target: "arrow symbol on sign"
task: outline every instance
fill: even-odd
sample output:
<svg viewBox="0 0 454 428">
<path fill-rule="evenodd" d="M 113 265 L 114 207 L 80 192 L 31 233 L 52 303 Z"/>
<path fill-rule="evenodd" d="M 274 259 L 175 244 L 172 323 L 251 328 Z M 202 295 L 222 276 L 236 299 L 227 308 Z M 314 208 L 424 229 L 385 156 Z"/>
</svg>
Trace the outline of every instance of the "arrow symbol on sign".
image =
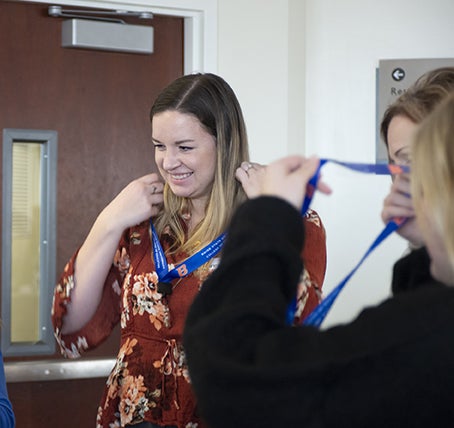
<svg viewBox="0 0 454 428">
<path fill-rule="evenodd" d="M 397 68 L 393 70 L 392 74 L 392 78 L 396 81 L 401 81 L 405 76 L 405 71 L 401 68 Z"/>
</svg>

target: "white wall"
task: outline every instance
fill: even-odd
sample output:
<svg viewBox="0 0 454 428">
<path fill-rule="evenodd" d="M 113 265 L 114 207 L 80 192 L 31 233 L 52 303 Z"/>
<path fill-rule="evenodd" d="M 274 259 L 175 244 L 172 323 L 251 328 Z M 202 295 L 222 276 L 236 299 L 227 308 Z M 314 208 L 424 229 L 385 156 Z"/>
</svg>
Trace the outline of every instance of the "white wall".
<svg viewBox="0 0 454 428">
<path fill-rule="evenodd" d="M 251 157 L 258 162 L 268 162 L 276 157 L 285 155 L 288 151 L 288 69 L 289 65 L 288 44 L 288 2 L 280 0 L 218 0 L 218 71 L 231 85 L 237 94 L 244 112 L 251 144 Z"/>
<path fill-rule="evenodd" d="M 253 159 L 264 163 L 290 152 L 313 153 L 341 160 L 375 162 L 375 72 L 379 59 L 454 57 L 454 2 L 450 0 L 417 1 L 413 0 L 247 0 L 218 0 L 218 72 L 232 84 L 242 103 L 248 125 Z M 328 233 L 329 262 L 325 287 L 327 291 L 338 283 L 354 266 L 382 228 L 379 216 L 382 201 L 391 183 L 388 177 L 377 177 L 354 173 L 342 168 L 328 165 L 323 170 L 324 178 L 333 186 L 334 194 L 329 198 L 317 196 L 313 205 L 321 215 Z M 347 285 L 327 319 L 326 325 L 350 319 L 365 305 L 377 302 L 388 295 L 391 269 L 393 263 L 405 249 L 405 241 L 394 235 L 374 252 Z M 305 146 L 298 141 L 300 135 L 305 135 Z"/>
</svg>

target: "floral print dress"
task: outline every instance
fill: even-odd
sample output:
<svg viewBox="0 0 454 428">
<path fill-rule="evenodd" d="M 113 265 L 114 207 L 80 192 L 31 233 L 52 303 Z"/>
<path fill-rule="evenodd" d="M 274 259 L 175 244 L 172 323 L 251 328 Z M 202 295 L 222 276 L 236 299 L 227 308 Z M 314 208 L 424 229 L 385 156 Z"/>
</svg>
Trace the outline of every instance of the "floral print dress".
<svg viewBox="0 0 454 428">
<path fill-rule="evenodd" d="M 145 222 L 125 232 L 117 250 L 113 263 L 105 283 L 101 302 L 95 315 L 80 331 L 65 335 L 61 333 L 66 307 L 71 298 L 71 292 L 74 287 L 74 265 L 77 253 L 70 259 L 55 289 L 52 316 L 56 339 L 64 358 L 79 358 L 84 351 L 94 348 L 107 338 L 117 323 L 121 324 L 121 342 L 115 365 L 110 374 L 98 410 L 96 428 L 116 428 L 147 421 L 160 425 L 174 425 L 180 428 L 205 428 L 203 422 L 198 414 L 195 398 L 192 392 L 182 341 L 182 335 L 186 316 L 190 306 L 204 279 L 217 265 L 218 259 L 214 259 L 204 267 L 184 278 L 174 280 L 172 294 L 164 296 L 157 291 L 158 279 L 153 262 L 149 223 Z M 319 302 L 326 265 L 326 251 L 325 232 L 320 219 L 315 211 L 309 211 L 304 220 L 306 227 L 306 241 L 304 255 L 306 268 L 302 275 L 295 318 L 295 323 L 301 322 Z M 169 269 L 187 258 L 187 254 L 177 254 L 168 258 Z M 161 238 L 162 249 L 168 249 L 172 238 L 165 232 Z"/>
</svg>

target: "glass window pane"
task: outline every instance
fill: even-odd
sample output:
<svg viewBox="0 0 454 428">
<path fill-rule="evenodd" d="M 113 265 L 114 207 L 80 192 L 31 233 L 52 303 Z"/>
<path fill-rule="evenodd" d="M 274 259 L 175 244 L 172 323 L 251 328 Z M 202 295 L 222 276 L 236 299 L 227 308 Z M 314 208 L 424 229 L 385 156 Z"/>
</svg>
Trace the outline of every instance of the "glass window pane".
<svg viewBox="0 0 454 428">
<path fill-rule="evenodd" d="M 37 143 L 14 142 L 12 154 L 13 159 L 12 182 L 12 234 L 11 299 L 11 342 L 37 342 L 40 338 L 39 326 L 40 274 L 40 232 L 41 210 L 41 167 L 40 162 L 41 144 Z"/>
</svg>

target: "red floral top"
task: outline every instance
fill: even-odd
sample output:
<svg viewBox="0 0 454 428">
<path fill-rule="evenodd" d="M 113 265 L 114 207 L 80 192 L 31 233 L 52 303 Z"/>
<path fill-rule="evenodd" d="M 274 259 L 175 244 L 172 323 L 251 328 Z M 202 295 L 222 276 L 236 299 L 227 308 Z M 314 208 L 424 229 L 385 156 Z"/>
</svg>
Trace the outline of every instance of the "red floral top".
<svg viewBox="0 0 454 428">
<path fill-rule="evenodd" d="M 199 417 L 191 387 L 181 341 L 185 319 L 190 305 L 206 276 L 215 269 L 219 259 L 213 259 L 206 269 L 202 268 L 182 279 L 174 280 L 172 293 L 165 297 L 157 291 L 158 278 L 154 266 L 148 221 L 130 229 L 124 235 L 117 250 L 113 264 L 105 283 L 102 300 L 95 315 L 80 331 L 66 335 L 60 334 L 63 320 L 74 284 L 74 264 L 77 253 L 69 261 L 55 289 L 52 316 L 56 339 L 65 358 L 78 358 L 84 351 L 95 347 L 108 337 L 115 325 L 121 322 L 121 342 L 115 365 L 108 379 L 98 411 L 96 428 L 115 428 L 146 421 L 161 425 L 174 425 L 180 428 L 203 428 L 204 424 Z M 305 270 L 302 275 L 295 322 L 300 322 L 321 300 L 321 289 L 326 269 L 326 251 L 325 232 L 320 219 L 315 211 L 310 210 L 304 218 L 306 226 L 306 240 L 304 252 Z M 184 253 L 167 258 L 170 269 L 187 257 Z M 163 250 L 169 248 L 171 238 L 165 233 L 161 239 Z"/>
</svg>

